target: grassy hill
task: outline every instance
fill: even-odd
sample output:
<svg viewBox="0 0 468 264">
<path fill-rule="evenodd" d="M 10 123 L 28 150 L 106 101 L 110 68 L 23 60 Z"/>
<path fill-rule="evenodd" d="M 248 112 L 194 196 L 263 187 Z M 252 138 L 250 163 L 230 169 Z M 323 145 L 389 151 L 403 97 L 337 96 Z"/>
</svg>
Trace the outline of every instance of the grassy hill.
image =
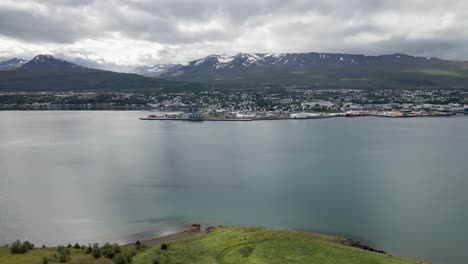
<svg viewBox="0 0 468 264">
<path fill-rule="evenodd" d="M 174 242 L 168 243 L 166 250 L 159 244 L 155 244 L 150 248 L 138 248 L 134 245 L 122 246 L 122 254 L 129 254 L 134 255 L 130 261 L 134 264 L 190 264 L 194 263 L 201 264 L 214 264 L 263 263 L 273 264 L 277 263 L 332 264 L 424 264 L 424 262 L 396 257 L 381 253 L 373 252 L 349 245 L 349 241 L 337 237 L 253 227 L 217 227 L 212 229 L 206 234 L 198 234 L 182 238 Z M 40 264 L 45 256 L 52 260 L 47 263 L 58 263 L 53 256 L 57 254 L 56 248 L 46 248 L 34 249 L 25 254 L 11 254 L 8 248 L 0 248 L 0 264 Z M 94 258 L 92 253 L 86 253 L 86 249 L 72 249 L 68 263 L 95 264 L 108 264 L 117 262 L 117 257 L 112 260 L 103 256 Z"/>
<path fill-rule="evenodd" d="M 220 264 L 237 263 L 267 263 L 271 264 L 296 263 L 337 264 L 414 264 L 423 262 L 405 259 L 368 251 L 347 245 L 345 240 L 336 237 L 262 228 L 240 227 L 219 227 L 204 235 L 194 237 L 188 240 L 170 243 L 165 251 L 158 248 L 150 249 L 134 257 L 133 264 L 153 264 L 155 259 L 159 264 L 184 263 L 204 263 L 209 264 L 216 263 Z"/>
<path fill-rule="evenodd" d="M 32 250 L 25 254 L 10 254 L 9 249 L 5 248 L 0 248 L 0 264 L 41 264 L 44 257 L 48 257 L 52 256 L 57 253 L 55 248 L 36 249 Z M 78 249 L 71 249 L 71 259 L 66 263 L 73 264 L 113 264 L 112 260 L 104 258 L 100 258 L 96 259 L 90 254 L 86 254 L 84 250 Z M 48 263 L 59 263 L 57 262 L 51 261 Z"/>
</svg>

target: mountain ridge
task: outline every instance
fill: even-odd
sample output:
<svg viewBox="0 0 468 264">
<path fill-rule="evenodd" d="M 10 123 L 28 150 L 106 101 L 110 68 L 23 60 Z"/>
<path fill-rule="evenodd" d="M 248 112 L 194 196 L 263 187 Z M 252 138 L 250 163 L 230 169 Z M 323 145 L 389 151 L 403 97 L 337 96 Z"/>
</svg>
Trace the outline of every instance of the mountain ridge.
<svg viewBox="0 0 468 264">
<path fill-rule="evenodd" d="M 401 53 L 373 56 L 358 54 L 306 52 L 308 53 L 239 53 L 235 55 L 210 55 L 204 58 L 191 61 L 184 65 L 176 65 L 160 75 L 160 77 L 173 80 L 197 82 L 205 82 L 220 87 L 232 87 L 237 85 L 241 87 L 266 86 L 301 86 L 335 88 L 459 88 L 468 87 L 468 62 L 445 60 L 433 57 L 419 57 Z"/>
<path fill-rule="evenodd" d="M 26 60 L 25 60 L 17 58 L 11 58 L 11 59 L 4 61 L 0 62 L 0 71 L 6 70 L 10 70 L 21 66 L 22 65 L 28 61 Z"/>
<path fill-rule="evenodd" d="M 18 67 L 8 70 L 0 71 L 0 91 L 66 91 L 70 90 L 79 91 L 105 91 L 150 90 L 173 89 L 173 90 L 186 89 L 194 89 L 207 88 L 206 84 L 195 84 L 141 76 L 136 74 L 120 73 L 90 68 L 80 66 L 62 59 L 56 58 L 50 55 L 37 55 L 32 59 Z"/>
</svg>

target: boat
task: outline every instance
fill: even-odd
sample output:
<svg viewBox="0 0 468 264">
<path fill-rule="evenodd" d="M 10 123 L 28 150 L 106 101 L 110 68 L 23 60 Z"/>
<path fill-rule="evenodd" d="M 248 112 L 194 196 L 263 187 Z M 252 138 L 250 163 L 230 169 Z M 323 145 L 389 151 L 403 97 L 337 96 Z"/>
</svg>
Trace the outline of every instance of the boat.
<svg viewBox="0 0 468 264">
<path fill-rule="evenodd" d="M 464 108 L 464 113 L 467 114 L 468 114 L 468 105 L 465 105 Z"/>
</svg>

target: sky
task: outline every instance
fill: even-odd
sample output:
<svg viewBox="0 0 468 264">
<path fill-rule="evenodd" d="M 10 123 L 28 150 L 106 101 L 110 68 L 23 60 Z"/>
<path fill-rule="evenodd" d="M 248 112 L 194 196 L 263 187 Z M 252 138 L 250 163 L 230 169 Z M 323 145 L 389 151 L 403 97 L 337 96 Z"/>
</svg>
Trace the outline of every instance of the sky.
<svg viewBox="0 0 468 264">
<path fill-rule="evenodd" d="M 29 59 L 38 54 L 50 54 L 85 66 L 124 71 L 138 65 L 151 65 L 159 63 L 183 63 L 213 54 L 236 54 L 240 52 L 272 53 L 301 52 L 354 53 L 372 55 L 399 53 L 468 61 L 468 0 L 320 0 L 125 0 L 0 0 L 0 55 L 2 59 L 16 57 Z"/>
</svg>

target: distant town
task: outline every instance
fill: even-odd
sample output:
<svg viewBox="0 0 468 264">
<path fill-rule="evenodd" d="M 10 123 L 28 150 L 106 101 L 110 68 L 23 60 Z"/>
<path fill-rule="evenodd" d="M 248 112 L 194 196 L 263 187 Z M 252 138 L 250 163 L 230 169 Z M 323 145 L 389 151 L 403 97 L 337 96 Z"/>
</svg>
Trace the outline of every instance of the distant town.
<svg viewBox="0 0 468 264">
<path fill-rule="evenodd" d="M 67 92 L 44 92 L 36 93 L 26 92 L 0 93 L 0 110 L 152 110 L 167 113 L 162 115 L 151 115 L 155 118 L 188 119 L 192 118 L 199 119 L 203 118 L 216 120 L 233 119 L 269 120 L 280 119 L 302 119 L 321 118 L 341 116 L 358 116 L 371 115 L 389 117 L 449 116 L 468 112 L 468 90 L 351 90 L 347 89 L 325 90 L 312 90 L 299 87 L 290 87 L 286 89 L 268 89 L 241 91 L 216 90 L 196 92 L 109 92 L 104 93 L 92 92 L 81 93 Z"/>
</svg>

